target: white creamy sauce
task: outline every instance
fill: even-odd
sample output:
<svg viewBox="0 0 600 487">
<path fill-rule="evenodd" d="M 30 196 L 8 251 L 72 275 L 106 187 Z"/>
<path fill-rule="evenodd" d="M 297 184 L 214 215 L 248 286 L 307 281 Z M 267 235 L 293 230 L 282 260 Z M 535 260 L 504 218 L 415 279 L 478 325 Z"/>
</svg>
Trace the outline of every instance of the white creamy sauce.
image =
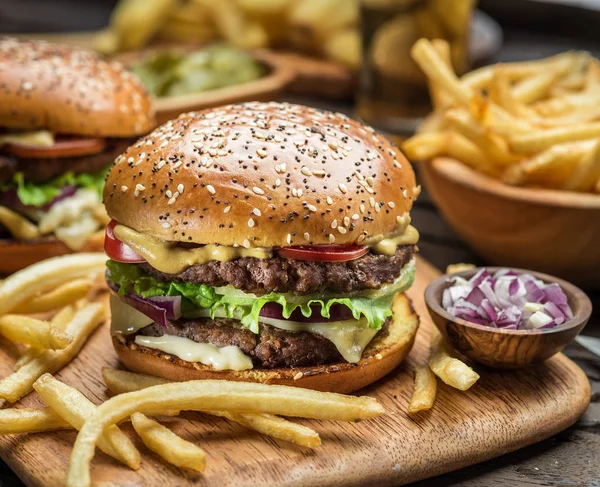
<svg viewBox="0 0 600 487">
<path fill-rule="evenodd" d="M 190 362 L 199 362 L 205 365 L 210 365 L 216 370 L 245 370 L 252 369 L 253 365 L 251 359 L 243 353 L 239 347 L 235 346 L 218 347 L 208 343 L 198 343 L 190 339 L 171 335 L 164 335 L 160 337 L 151 337 L 139 335 L 135 337 L 135 343 L 142 346 L 160 350 L 164 352 L 178 357 L 183 360 Z"/>
</svg>

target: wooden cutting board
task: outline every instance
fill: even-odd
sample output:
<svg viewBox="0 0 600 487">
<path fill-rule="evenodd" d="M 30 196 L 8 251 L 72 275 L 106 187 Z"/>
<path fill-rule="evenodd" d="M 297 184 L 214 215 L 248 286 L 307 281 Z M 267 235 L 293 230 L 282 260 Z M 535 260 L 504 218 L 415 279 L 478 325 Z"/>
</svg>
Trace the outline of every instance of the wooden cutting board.
<svg viewBox="0 0 600 487">
<path fill-rule="evenodd" d="M 185 413 L 182 417 L 169 419 L 167 424 L 182 436 L 197 443 L 208 452 L 206 473 L 191 477 L 164 463 L 142 445 L 128 425 L 123 427 L 142 451 L 142 467 L 136 473 L 98 451 L 91 466 L 94 485 L 111 486 L 151 486 L 182 485 L 254 487 L 282 485 L 399 485 L 464 467 L 526 446 L 546 438 L 568 427 L 586 410 L 590 399 L 589 383 L 582 370 L 562 354 L 537 367 L 521 371 L 495 371 L 476 367 L 482 378 L 469 392 L 463 393 L 441 384 L 434 409 L 411 418 L 405 412 L 411 394 L 414 365 L 426 359 L 431 325 L 423 300 L 423 290 L 440 273 L 421 258 L 418 263 L 416 281 L 409 294 L 421 319 L 421 326 L 413 349 L 407 361 L 385 379 L 361 392 L 376 396 L 385 406 L 387 414 L 376 419 L 355 424 L 302 420 L 321 434 L 323 445 L 314 451 L 268 438 L 221 419 L 196 413 Z M 60 486 L 64 484 L 75 431 L 0 437 L 0 456 L 28 486 Z M 81 390 L 88 398 L 97 403 L 107 398 L 100 372 L 102 366 L 119 366 L 105 325 L 95 333 L 79 357 L 58 375 L 61 380 Z M 0 354 L 0 374 L 5 375 L 11 372 L 16 350 L 3 342 Z M 40 399 L 31 394 L 22 401 L 27 406 L 41 406 Z"/>
</svg>

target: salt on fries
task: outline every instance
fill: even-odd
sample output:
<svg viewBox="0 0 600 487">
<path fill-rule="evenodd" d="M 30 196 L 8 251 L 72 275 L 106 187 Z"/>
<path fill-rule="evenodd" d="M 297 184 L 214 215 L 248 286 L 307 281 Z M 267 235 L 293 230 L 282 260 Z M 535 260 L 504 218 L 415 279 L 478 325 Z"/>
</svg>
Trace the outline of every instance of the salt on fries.
<svg viewBox="0 0 600 487">
<path fill-rule="evenodd" d="M 263 434 L 279 439 L 292 442 L 305 447 L 314 448 L 320 446 L 321 441 L 317 432 L 309 428 L 271 414 L 235 413 L 217 410 L 212 410 L 205 413 L 221 417 Z M 165 384 L 171 382 L 166 379 L 109 368 L 103 368 L 102 373 L 105 383 L 112 394 L 120 394 L 139 390 L 159 384 Z"/>
<path fill-rule="evenodd" d="M 136 412 L 155 414 L 165 409 L 175 409 L 201 411 L 221 410 L 234 413 L 255 412 L 316 419 L 347 421 L 358 421 L 375 417 L 384 413 L 383 407 L 373 398 L 365 396 L 359 397 L 315 391 L 286 386 L 212 380 L 200 380 L 178 383 L 172 383 L 153 386 L 139 391 L 126 393 L 113 397 L 98 407 L 94 415 L 87 420 L 81 429 L 72 452 L 67 484 L 72 487 L 90 485 L 89 465 L 93 456 L 96 443 L 103 431 L 109 426 L 115 424 Z"/>
<path fill-rule="evenodd" d="M 446 41 L 421 39 L 413 46 L 412 56 L 429 79 L 431 97 L 435 110 L 424 122 L 416 135 L 402 143 L 402 149 L 411 160 L 423 160 L 446 155 L 462 162 L 472 168 L 510 184 L 600 193 L 600 107 L 600 62 L 585 52 L 568 52 L 542 60 L 494 65 L 481 68 L 458 78 L 453 71 L 448 59 Z"/>
</svg>

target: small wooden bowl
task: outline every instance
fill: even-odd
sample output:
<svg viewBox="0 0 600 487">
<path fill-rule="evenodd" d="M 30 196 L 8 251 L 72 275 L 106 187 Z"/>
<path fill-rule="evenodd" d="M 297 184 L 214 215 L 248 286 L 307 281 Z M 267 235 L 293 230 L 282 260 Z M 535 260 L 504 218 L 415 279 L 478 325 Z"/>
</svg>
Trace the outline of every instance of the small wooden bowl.
<svg viewBox="0 0 600 487">
<path fill-rule="evenodd" d="M 295 72 L 289 64 L 280 60 L 279 57 L 266 50 L 253 50 L 250 54 L 267 68 L 267 74 L 261 78 L 247 82 L 221 88 L 183 95 L 155 98 L 154 103 L 157 121 L 159 125 L 177 117 L 182 113 L 246 101 L 269 101 L 277 99 L 295 78 Z M 202 46 L 166 46 L 119 54 L 113 58 L 118 61 L 126 67 L 130 67 L 156 52 L 165 51 L 186 51 L 191 52 L 202 49 Z"/>
<path fill-rule="evenodd" d="M 459 352 L 475 361 L 491 367 L 505 369 L 514 369 L 541 362 L 559 352 L 579 334 L 589 319 L 592 309 L 591 301 L 585 293 L 574 285 L 552 276 L 537 272 L 514 268 L 515 273 L 528 273 L 547 283 L 556 283 L 561 286 L 573 311 L 573 318 L 564 324 L 552 328 L 528 330 L 509 330 L 490 327 L 470 322 L 452 315 L 443 309 L 441 304 L 443 291 L 450 286 L 449 277 L 459 276 L 469 279 L 480 269 L 469 270 L 450 275 L 446 274 L 429 284 L 425 291 L 425 300 L 431 318 L 446 340 Z M 500 267 L 487 267 L 488 271 L 493 274 Z"/>
<path fill-rule="evenodd" d="M 506 266 L 529 268 L 556 275 L 583 286 L 600 288 L 600 195 L 531 188 L 513 187 L 474 171 L 454 159 L 438 158 L 420 165 L 421 174 L 426 187 L 442 213 L 454 230 L 479 254 L 492 264 Z"/>
</svg>

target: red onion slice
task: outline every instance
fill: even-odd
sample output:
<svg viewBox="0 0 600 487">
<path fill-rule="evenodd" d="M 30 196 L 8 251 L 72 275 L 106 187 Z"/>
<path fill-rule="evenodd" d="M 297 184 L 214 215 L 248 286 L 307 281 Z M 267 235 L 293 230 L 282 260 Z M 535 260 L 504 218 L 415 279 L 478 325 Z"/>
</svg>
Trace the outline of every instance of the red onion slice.
<svg viewBox="0 0 600 487">
<path fill-rule="evenodd" d="M 510 269 L 500 269 L 492 277 L 486 269 L 481 269 L 468 281 L 458 276 L 449 278 L 452 285 L 445 289 L 442 298 L 442 307 L 453 315 L 471 322 L 506 329 L 523 329 L 550 328 L 564 323 L 572 318 L 573 314 L 563 291 L 557 283 L 547 284 L 527 273 L 518 275 Z"/>
</svg>

